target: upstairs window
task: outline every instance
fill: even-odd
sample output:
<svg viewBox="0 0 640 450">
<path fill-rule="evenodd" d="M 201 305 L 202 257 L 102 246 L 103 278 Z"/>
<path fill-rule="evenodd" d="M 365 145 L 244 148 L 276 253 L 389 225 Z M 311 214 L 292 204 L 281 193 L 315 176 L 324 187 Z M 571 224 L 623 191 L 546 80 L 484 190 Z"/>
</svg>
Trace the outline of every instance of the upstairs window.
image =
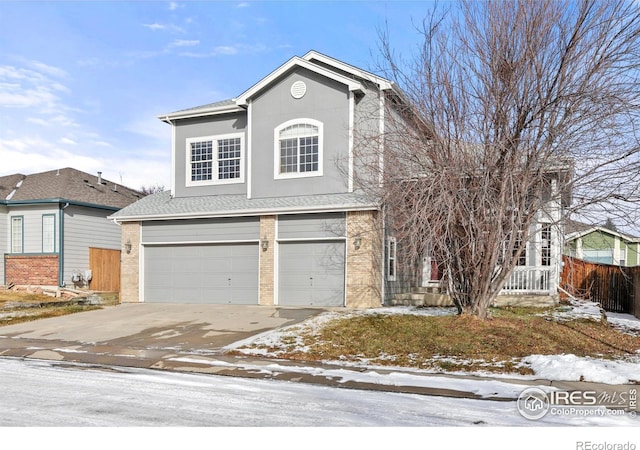
<svg viewBox="0 0 640 450">
<path fill-rule="evenodd" d="M 191 186 L 233 183 L 240 183 L 244 182 L 243 160 L 244 156 L 244 138 L 240 133 L 231 135 L 213 136 L 187 139 L 187 185 Z"/>
<path fill-rule="evenodd" d="M 322 153 L 323 127 L 322 123 L 311 119 L 301 119 L 286 122 L 275 129 L 275 178 L 290 178 L 322 175 Z"/>
</svg>

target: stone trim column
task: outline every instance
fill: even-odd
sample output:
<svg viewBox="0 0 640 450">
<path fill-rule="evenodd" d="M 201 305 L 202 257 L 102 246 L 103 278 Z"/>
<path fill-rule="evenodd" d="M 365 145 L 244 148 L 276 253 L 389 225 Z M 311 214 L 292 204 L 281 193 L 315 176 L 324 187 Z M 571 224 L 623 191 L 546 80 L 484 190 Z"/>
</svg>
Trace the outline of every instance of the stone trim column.
<svg viewBox="0 0 640 450">
<path fill-rule="evenodd" d="M 275 305 L 275 275 L 276 265 L 275 263 L 276 215 L 260 216 L 260 234 L 259 263 L 259 305 Z M 265 251 L 262 246 L 264 240 L 268 243 L 268 247 Z"/>
<path fill-rule="evenodd" d="M 346 287 L 346 307 L 355 308 L 380 307 L 383 303 L 381 281 L 382 253 L 382 229 L 380 225 L 379 215 L 378 211 L 353 211 L 347 212 Z"/>
<path fill-rule="evenodd" d="M 140 302 L 140 242 L 141 222 L 123 222 L 121 225 L 121 277 L 120 302 Z M 128 244 L 131 245 L 130 253 L 127 253 Z"/>
</svg>

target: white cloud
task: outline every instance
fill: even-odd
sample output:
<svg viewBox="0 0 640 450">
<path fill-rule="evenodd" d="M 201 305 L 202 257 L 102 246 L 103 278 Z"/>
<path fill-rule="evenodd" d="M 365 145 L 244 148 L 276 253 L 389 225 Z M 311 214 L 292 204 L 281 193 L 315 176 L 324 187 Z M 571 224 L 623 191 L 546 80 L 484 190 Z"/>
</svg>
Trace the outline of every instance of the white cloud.
<svg viewBox="0 0 640 450">
<path fill-rule="evenodd" d="M 0 107 L 17 108 L 31 108 L 36 109 L 41 113 L 51 113 L 55 111 L 64 111 L 59 95 L 72 92 L 68 87 L 48 77 L 46 73 L 54 73 L 58 75 L 67 75 L 64 71 L 36 61 L 28 61 L 29 66 L 40 67 L 43 72 L 8 65 L 0 66 Z"/>
<path fill-rule="evenodd" d="M 238 48 L 234 46 L 218 46 L 214 48 L 213 53 L 214 54 L 234 55 L 238 53 Z"/>
<path fill-rule="evenodd" d="M 177 2 L 172 2 L 174 1 L 170 2 L 168 8 L 170 11 L 174 11 L 180 8 L 184 8 L 185 5 Z"/>
<path fill-rule="evenodd" d="M 59 143 L 67 145 L 75 145 L 78 143 L 73 140 L 69 138 L 65 137 L 64 137 L 59 140 Z"/>
<path fill-rule="evenodd" d="M 16 173 L 22 173 L 29 174 L 66 167 L 71 167 L 89 173 L 96 173 L 101 170 L 105 179 L 133 188 L 139 188 L 144 185 L 160 184 L 168 187 L 170 178 L 170 164 L 168 151 L 162 158 L 153 158 L 149 156 L 154 153 L 143 149 L 136 153 L 134 157 L 119 157 L 111 152 L 106 152 L 102 155 L 97 152 L 77 151 L 73 148 L 66 147 L 67 143 L 55 142 L 35 136 L 34 138 L 7 139 L 0 139 L 0 160 L 3 164 L 0 168 L 0 176 Z M 77 148 L 89 149 L 105 145 L 112 146 L 104 141 L 93 141 L 89 139 L 85 141 L 77 141 Z"/>
<path fill-rule="evenodd" d="M 186 47 L 191 47 L 196 46 L 200 44 L 200 40 L 175 40 L 167 46 L 169 47 L 167 48 Z"/>
<path fill-rule="evenodd" d="M 184 29 L 176 25 L 172 24 L 167 24 L 154 23 L 150 24 L 143 24 L 141 25 L 152 30 L 153 31 L 165 31 L 177 33 L 184 33 L 185 31 Z"/>
<path fill-rule="evenodd" d="M 64 70 L 60 68 L 43 63 L 39 61 L 31 60 L 27 60 L 26 64 L 35 70 L 57 78 L 64 78 L 68 77 L 68 73 Z"/>
</svg>

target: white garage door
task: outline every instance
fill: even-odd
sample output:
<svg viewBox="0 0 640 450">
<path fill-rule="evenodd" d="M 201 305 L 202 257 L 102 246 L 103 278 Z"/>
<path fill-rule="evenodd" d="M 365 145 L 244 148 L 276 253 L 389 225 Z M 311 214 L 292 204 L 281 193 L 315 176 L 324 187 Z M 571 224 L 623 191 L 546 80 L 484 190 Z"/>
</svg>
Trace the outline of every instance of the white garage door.
<svg viewBox="0 0 640 450">
<path fill-rule="evenodd" d="M 258 244 L 186 245 L 162 245 L 144 246 L 144 300 L 150 302 L 233 304 L 258 304 L 259 259 Z"/>
<path fill-rule="evenodd" d="M 344 306 L 345 262 L 345 241 L 314 241 L 312 242 L 285 242 L 279 244 L 278 305 Z"/>
</svg>

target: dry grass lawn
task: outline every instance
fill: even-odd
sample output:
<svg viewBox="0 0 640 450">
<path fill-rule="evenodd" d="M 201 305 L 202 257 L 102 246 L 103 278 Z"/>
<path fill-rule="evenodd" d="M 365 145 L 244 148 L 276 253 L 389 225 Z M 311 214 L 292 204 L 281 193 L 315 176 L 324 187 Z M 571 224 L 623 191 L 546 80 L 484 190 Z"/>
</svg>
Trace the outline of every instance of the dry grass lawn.
<svg viewBox="0 0 640 450">
<path fill-rule="evenodd" d="M 70 304 L 68 299 L 60 298 L 54 298 L 46 295 L 22 292 L 8 291 L 0 291 L 0 326 L 14 324 L 46 318 L 59 316 L 102 308 L 96 305 L 88 305 Z"/>
<path fill-rule="evenodd" d="M 318 330 L 301 335 L 303 345 L 291 345 L 288 351 L 278 353 L 277 357 L 299 360 L 339 360 L 345 362 L 358 362 L 367 361 L 380 365 L 402 366 L 450 371 L 452 370 L 531 373 L 530 369 L 519 364 L 521 358 L 534 354 L 548 355 L 565 354 L 603 358 L 620 358 L 637 354 L 640 349 L 640 337 L 622 333 L 603 321 L 581 319 L 558 322 L 547 316 L 541 316 L 541 309 L 493 309 L 491 319 L 485 320 L 463 316 L 387 315 L 358 315 L 332 321 Z"/>
</svg>

